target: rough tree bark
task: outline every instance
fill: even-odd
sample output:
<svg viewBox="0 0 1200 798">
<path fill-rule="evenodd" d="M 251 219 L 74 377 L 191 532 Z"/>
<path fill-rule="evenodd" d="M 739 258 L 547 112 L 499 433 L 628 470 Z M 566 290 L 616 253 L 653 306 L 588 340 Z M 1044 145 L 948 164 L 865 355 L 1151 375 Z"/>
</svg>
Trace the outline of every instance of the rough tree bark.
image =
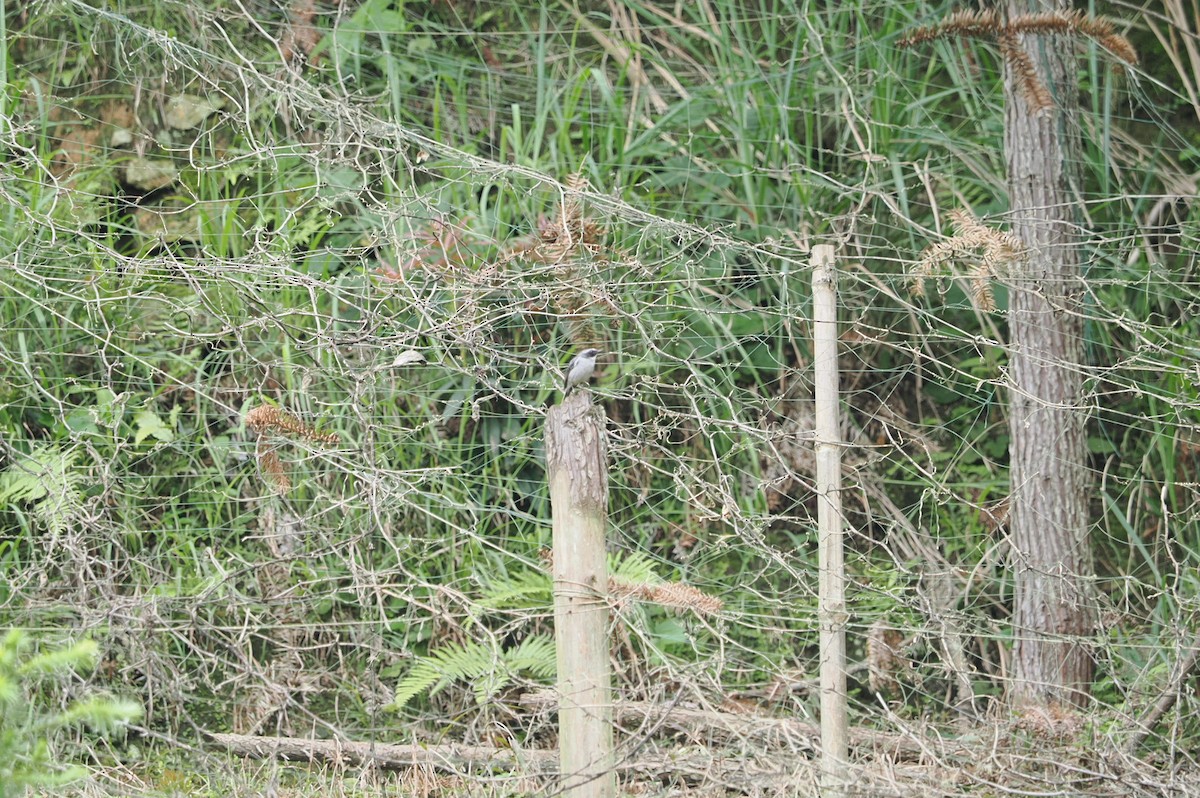
<svg viewBox="0 0 1200 798">
<path fill-rule="evenodd" d="M 1073 168 L 1079 157 L 1075 111 L 1077 88 L 1071 44 L 1057 36 L 1027 35 L 1013 42 L 1030 56 L 1037 78 L 1055 100 L 1053 110 L 1035 108 L 1009 62 L 1005 78 L 1006 112 L 1005 143 L 1012 232 L 1028 246 L 1029 258 L 1017 266 L 1010 282 L 1010 355 L 1011 563 L 1015 580 L 1013 670 L 1008 699 L 1013 707 L 1081 704 L 1088 696 L 1094 668 L 1085 644 L 1095 625 L 1087 590 L 1091 566 L 1086 489 L 1085 413 L 1080 401 L 1082 390 L 1082 332 L 1077 293 L 1081 285 Z M 1008 0 L 1010 18 L 1022 13 L 1051 10 L 1055 5 Z"/>
</svg>

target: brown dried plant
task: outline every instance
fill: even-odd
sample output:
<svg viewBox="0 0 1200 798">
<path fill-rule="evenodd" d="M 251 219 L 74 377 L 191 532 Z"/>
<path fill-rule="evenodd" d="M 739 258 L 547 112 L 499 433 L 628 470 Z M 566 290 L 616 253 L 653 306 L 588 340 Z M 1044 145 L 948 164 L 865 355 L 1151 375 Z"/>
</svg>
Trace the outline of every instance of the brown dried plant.
<svg viewBox="0 0 1200 798">
<path fill-rule="evenodd" d="M 637 600 L 658 604 L 663 606 L 690 610 L 702 615 L 715 615 L 723 609 L 723 601 L 692 586 L 677 582 L 662 581 L 652 582 L 636 582 L 618 578 L 610 575 L 607 582 L 607 594 L 616 601 Z M 545 569 L 549 571 L 553 570 L 554 557 L 552 549 L 541 549 L 538 555 Z"/>
<path fill-rule="evenodd" d="M 257 435 L 256 460 L 265 480 L 281 495 L 291 491 L 292 482 L 278 454 L 276 445 L 270 441 L 270 433 L 290 435 L 320 444 L 335 445 L 341 440 L 337 434 L 318 431 L 311 425 L 275 407 L 259 405 L 246 412 L 244 419 L 246 426 Z"/>
<path fill-rule="evenodd" d="M 951 13 L 936 25 L 918 27 L 898 42 L 900 47 L 910 47 L 941 38 L 957 37 L 964 38 L 979 38 L 996 35 L 1003 26 L 997 13 L 991 9 L 958 10 Z"/>
<path fill-rule="evenodd" d="M 579 172 L 568 176 L 564 182 L 565 189 L 555 215 L 539 217 L 536 224 L 536 234 L 518 241 L 503 254 L 505 259 L 519 258 L 526 261 L 554 266 L 557 286 L 550 296 L 555 314 L 565 323 L 569 339 L 576 348 L 597 347 L 603 349 L 611 327 L 610 319 L 618 314 L 615 302 L 603 287 L 589 279 L 587 270 L 579 268 L 585 255 L 598 260 L 605 256 L 604 236 L 606 228 L 587 217 L 579 195 L 591 188 L 587 179 Z"/>
<path fill-rule="evenodd" d="M 314 23 L 316 9 L 314 0 L 293 0 L 289 9 L 289 20 L 279 43 L 280 54 L 286 64 L 297 64 L 309 59 L 324 36 Z M 314 64 L 319 60 L 319 56 L 313 59 Z"/>
<path fill-rule="evenodd" d="M 1036 67 L 1028 53 L 1024 50 L 1016 33 L 1006 28 L 1000 32 L 997 37 L 1001 53 L 1010 66 L 1017 82 L 1028 103 L 1036 111 L 1048 111 L 1053 108 L 1053 98 L 1045 84 L 1038 76 Z"/>
<path fill-rule="evenodd" d="M 1093 17 L 1076 8 L 1071 10 L 1023 14 L 1010 19 L 1007 27 L 1017 33 L 1048 34 L 1053 33 L 1072 36 L 1083 36 L 1094 40 L 1120 60 L 1130 65 L 1136 65 L 1139 60 L 1138 54 L 1129 41 L 1117 31 L 1113 22 L 1105 17 Z"/>
<path fill-rule="evenodd" d="M 336 433 L 326 433 L 318 431 L 311 425 L 277 408 L 266 405 L 261 405 L 253 408 L 245 414 L 245 424 L 259 435 L 269 432 L 291 435 L 317 443 L 336 445 L 340 439 Z"/>
<path fill-rule="evenodd" d="M 454 223 L 438 219 L 411 234 L 408 239 L 416 245 L 416 250 L 397 265 L 385 262 L 373 271 L 388 280 L 403 281 L 408 273 L 421 269 L 436 273 L 457 276 L 468 276 L 468 270 L 478 266 L 482 260 L 481 252 L 495 243 L 475 235 L 468 230 L 469 219 L 464 219 Z"/>
<path fill-rule="evenodd" d="M 996 306 L 990 280 L 998 276 L 1001 266 L 1024 259 L 1027 255 L 1027 250 L 1023 243 L 1009 232 L 995 230 L 984 225 L 968 212 L 963 210 L 954 210 L 948 214 L 955 235 L 928 247 L 922 254 L 910 282 L 910 292 L 916 296 L 925 296 L 925 280 L 933 276 L 942 265 L 954 261 L 968 261 L 974 264 L 971 270 L 971 296 L 976 305 L 984 312 L 994 311 Z"/>
<path fill-rule="evenodd" d="M 256 446 L 256 459 L 263 477 L 275 490 L 280 495 L 287 493 L 291 489 L 292 485 L 290 478 L 284 468 L 276 450 L 266 439 L 260 438 Z"/>
<path fill-rule="evenodd" d="M 600 249 L 604 228 L 594 221 L 584 218 L 582 205 L 577 194 L 590 188 L 587 179 L 579 173 L 572 173 L 565 181 L 566 192 L 560 202 L 557 214 L 553 217 L 544 216 L 538 219 L 536 236 L 519 241 L 505 252 L 506 257 L 518 255 L 535 262 L 549 264 L 566 263 L 582 249 L 594 253 Z"/>
<path fill-rule="evenodd" d="M 723 609 L 723 603 L 719 598 L 711 596 L 692 586 L 676 582 L 666 582 L 654 584 L 644 583 L 631 583 L 609 578 L 609 595 L 617 599 L 635 599 L 668 607 L 690 610 L 701 615 L 715 615 Z"/>
<path fill-rule="evenodd" d="M 1095 41 L 1124 63 L 1134 65 L 1138 63 L 1138 55 L 1128 40 L 1117 31 L 1113 23 L 1106 18 L 1090 16 L 1078 10 L 1039 12 L 1019 15 L 1006 20 L 993 10 L 956 10 L 938 24 L 916 28 L 898 43 L 902 47 L 909 47 L 942 38 L 996 39 L 1002 56 L 1010 67 L 1023 95 L 1035 111 L 1049 111 L 1053 106 L 1053 98 L 1037 73 L 1036 67 L 1017 37 L 1022 34 L 1056 34 L 1068 37 L 1086 37 Z"/>
</svg>

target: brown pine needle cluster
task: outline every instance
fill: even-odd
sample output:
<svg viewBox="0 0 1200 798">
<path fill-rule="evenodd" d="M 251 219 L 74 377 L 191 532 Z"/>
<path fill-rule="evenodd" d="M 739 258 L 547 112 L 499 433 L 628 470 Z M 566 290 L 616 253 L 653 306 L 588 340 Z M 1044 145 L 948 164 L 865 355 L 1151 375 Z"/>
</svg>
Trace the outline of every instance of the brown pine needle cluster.
<svg viewBox="0 0 1200 798">
<path fill-rule="evenodd" d="M 1003 59 L 1010 67 L 1023 95 L 1035 111 L 1047 111 L 1053 107 L 1053 98 L 1038 74 L 1035 65 L 1019 40 L 1021 34 L 1056 34 L 1073 38 L 1084 37 L 1094 40 L 1120 60 L 1130 65 L 1138 64 L 1138 55 L 1128 40 L 1116 30 L 1115 25 L 1107 18 L 1090 16 L 1079 10 L 1039 12 L 1019 15 L 1006 21 L 993 10 L 962 10 L 951 13 L 939 24 L 917 28 L 899 42 L 900 47 L 909 47 L 942 38 L 996 38 Z"/>
<path fill-rule="evenodd" d="M 916 28 L 898 42 L 900 47 L 910 47 L 941 38 L 959 37 L 964 38 L 979 38 L 996 35 L 1003 27 L 995 11 L 989 10 L 962 10 L 954 11 L 941 22 L 935 25 Z"/>
<path fill-rule="evenodd" d="M 270 433 L 289 435 L 317 443 L 335 445 L 341 440 L 337 434 L 320 432 L 311 425 L 277 408 L 266 405 L 259 405 L 245 413 L 245 425 L 257 435 L 256 460 L 264 479 L 281 495 L 291 490 L 292 482 L 279 456 L 275 445 L 270 442 Z"/>
<path fill-rule="evenodd" d="M 261 437 L 266 431 L 295 436 L 312 442 L 333 445 L 339 443 L 340 437 L 335 433 L 326 433 L 318 431 L 311 425 L 277 408 L 266 405 L 260 405 L 247 412 L 245 416 L 245 424 Z"/>
<path fill-rule="evenodd" d="M 910 288 L 912 295 L 925 296 L 925 280 L 933 276 L 942 265 L 955 261 L 966 261 L 974 264 L 970 274 L 973 300 L 982 311 L 989 312 L 995 310 L 995 299 L 989 281 L 998 276 L 1001 266 L 1021 260 L 1027 256 L 1027 250 L 1020 240 L 1008 232 L 995 230 L 984 225 L 967 211 L 955 210 L 948 214 L 955 235 L 929 247 L 923 252 L 911 281 Z"/>
<path fill-rule="evenodd" d="M 1011 19 L 1008 24 L 1008 28 L 1016 33 L 1055 34 L 1074 36 L 1082 35 L 1095 41 L 1114 55 L 1118 59 L 1130 65 L 1136 65 L 1139 61 L 1138 54 L 1129 41 L 1122 34 L 1118 33 L 1113 22 L 1105 17 L 1092 17 L 1077 9 L 1066 11 L 1060 11 L 1024 14 Z"/>
<path fill-rule="evenodd" d="M 264 479 L 281 495 L 285 494 L 291 490 L 292 483 L 274 447 L 269 444 L 264 438 L 260 438 L 256 446 L 256 459 Z"/>
<path fill-rule="evenodd" d="M 666 582 L 655 584 L 625 582 L 609 578 L 609 594 L 616 599 L 634 599 L 671 607 L 689 610 L 701 615 L 715 615 L 723 609 L 723 603 L 719 598 L 711 596 L 692 586 L 676 582 Z"/>
<path fill-rule="evenodd" d="M 690 610 L 702 615 L 715 615 L 723 609 L 723 602 L 718 598 L 707 594 L 697 588 L 678 582 L 629 582 L 610 575 L 607 586 L 609 596 L 617 601 L 628 600 L 639 600 L 670 607 Z M 538 554 L 539 559 L 547 570 L 553 570 L 554 560 L 552 549 L 541 549 Z"/>
<path fill-rule="evenodd" d="M 997 37 L 1001 53 L 1010 66 L 1015 79 L 1032 110 L 1039 112 L 1052 110 L 1054 104 L 1053 98 L 1045 84 L 1038 75 L 1036 67 L 1029 55 L 1021 45 L 1018 35 L 1010 29 L 1004 29 Z"/>
</svg>

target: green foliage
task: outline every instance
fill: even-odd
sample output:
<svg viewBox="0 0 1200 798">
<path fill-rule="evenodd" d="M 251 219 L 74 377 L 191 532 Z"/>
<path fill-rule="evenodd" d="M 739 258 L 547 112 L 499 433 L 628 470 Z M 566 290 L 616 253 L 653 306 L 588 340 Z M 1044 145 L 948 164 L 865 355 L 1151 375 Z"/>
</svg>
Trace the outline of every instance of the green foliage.
<svg viewBox="0 0 1200 798">
<path fill-rule="evenodd" d="M 551 575 L 545 570 L 528 569 L 487 578 L 479 599 L 480 606 L 492 609 L 551 609 L 553 600 Z M 622 553 L 610 553 L 607 558 L 607 569 L 611 579 L 631 585 L 655 585 L 665 581 L 657 572 L 659 567 L 653 559 L 641 552 L 634 551 Z"/>
<path fill-rule="evenodd" d="M 468 681 L 478 703 L 483 704 L 508 685 L 516 674 L 527 672 L 535 679 L 552 679 L 555 671 L 554 638 L 536 633 L 512 649 L 474 641 L 442 647 L 417 660 L 398 684 L 393 706 L 401 709 L 422 693 L 435 694 L 458 681 Z M 486 579 L 476 605 L 489 611 L 514 610 L 550 612 L 553 606 L 552 577 L 544 570 L 528 569 Z M 609 554 L 608 561 L 609 579 L 632 586 L 661 584 L 664 580 L 658 575 L 655 561 L 639 551 L 622 554 Z M 622 619 L 639 627 L 656 646 L 678 644 L 679 626 L 660 609 L 649 613 L 633 611 L 621 614 Z"/>
<path fill-rule="evenodd" d="M 54 752 L 54 741 L 66 730 L 85 726 L 102 735 L 115 735 L 127 724 L 142 717 L 141 706 L 131 701 L 95 696 L 72 701 L 64 709 L 54 710 L 44 705 L 43 694 L 54 682 L 68 679 L 72 673 L 91 670 L 95 664 L 98 647 L 94 641 L 82 641 L 60 647 L 37 651 L 26 634 L 18 630 L 9 630 L 0 641 L 0 798 L 20 795 L 25 786 L 58 786 L 81 777 L 86 771 L 80 765 L 63 765 Z"/>
<path fill-rule="evenodd" d="M 556 672 L 556 652 L 553 638 L 546 635 L 531 635 L 513 648 L 505 648 L 472 641 L 445 646 L 418 660 L 396 687 L 392 709 L 402 709 L 414 698 L 423 693 L 435 694 L 456 681 L 468 681 L 478 704 L 484 704 L 507 686 L 520 674 L 527 673 L 533 678 L 545 681 L 552 680 Z"/>
<path fill-rule="evenodd" d="M 212 3 L 112 1 L 101 9 L 55 2 L 0 38 L 5 68 L 0 223 L 0 620 L 49 605 L 21 576 L 46 572 L 51 592 L 84 565 L 134 596 L 149 596 L 169 649 L 146 652 L 148 691 L 189 703 L 158 715 L 169 725 L 202 711 L 225 723 L 228 685 L 246 676 L 246 618 L 265 618 L 250 655 L 268 661 L 279 629 L 312 628 L 317 645 L 297 647 L 315 673 L 366 629 L 396 651 L 425 652 L 400 680 L 396 706 L 467 681 L 482 703 L 521 674 L 550 679 L 554 654 L 541 634 L 507 647 L 514 615 L 529 633 L 552 604 L 550 575 L 528 565 L 548 540 L 540 415 L 569 349 L 594 335 L 615 353 L 596 384 L 611 421 L 612 578 L 637 585 L 679 578 L 725 600 L 727 619 L 712 622 L 637 601 L 622 608 L 633 653 L 680 682 L 704 673 L 718 690 L 752 687 L 815 665 L 815 540 L 807 453 L 809 243 L 838 240 L 849 475 L 884 491 L 965 586 L 958 610 L 966 635 L 993 642 L 1006 634 L 1002 532 L 982 512 L 1008 492 L 1005 315 L 978 313 L 956 281 L 936 300 L 906 295 L 914 263 L 958 206 L 995 221 L 1005 213 L 1000 60 L 985 45 L 937 43 L 938 56 L 899 51 L 896 40 L 945 11 L 922 0 L 899 3 L 407 3 L 373 0 L 315 12 L 306 63 L 279 64 L 282 40 L 305 3 L 265 4 L 254 22 Z M 1140 673 L 1163 670 L 1163 655 L 1147 655 L 1172 612 L 1187 617 L 1192 586 L 1170 575 L 1195 563 L 1197 425 L 1194 216 L 1162 227 L 1161 258 L 1142 254 L 1172 171 L 1194 173 L 1195 148 L 1167 164 L 1173 132 L 1138 117 L 1159 98 L 1118 99 L 1125 81 L 1097 57 L 1088 63 L 1084 229 L 1091 229 L 1087 344 L 1098 415 L 1088 434 L 1097 481 L 1095 541 L 1102 578 L 1124 602 L 1102 697 L 1117 704 Z M 924 562 L 896 562 L 897 521 L 851 484 L 846 493 L 853 612 L 917 630 L 930 621 L 914 587 Z M 343 446 L 279 446 L 295 488 L 278 496 L 264 482 L 241 413 L 264 400 L 342 434 Z M 577 171 L 590 182 L 579 217 L 601 229 L 594 243 L 557 260 L 534 252 L 564 208 L 563 184 Z M 156 111 L 177 95 L 212 92 L 221 109 L 186 131 L 163 125 Z M 146 196 L 130 189 L 124 169 L 143 150 L 179 178 Z M 436 648 L 434 618 L 446 611 L 483 640 Z M 40 531 L 80 533 L 79 551 L 48 550 Z M 272 548 L 279 535 L 268 515 L 296 518 L 289 549 Z M 264 565 L 287 567 L 276 593 L 262 594 Z M 197 680 L 193 692 L 152 683 L 181 674 Z M 136 119 L 112 121 L 106 103 L 129 103 Z M 76 620 L 58 601 L 46 625 Z M 373 666 L 348 652 L 341 674 Z M 931 689 L 921 711 L 945 706 Z M 88 584 L 87 600 L 112 600 Z M 338 715 L 345 728 L 370 719 Z"/>
<path fill-rule="evenodd" d="M 36 447 L 30 455 L 19 458 L 0 474 L 0 510 L 13 503 L 31 504 L 35 516 L 41 524 L 56 536 L 62 534 L 82 509 L 83 495 L 82 489 L 86 482 L 85 476 L 78 464 L 78 450 L 43 445 Z"/>
<path fill-rule="evenodd" d="M 659 572 L 661 565 L 645 553 L 637 551 L 610 554 L 607 559 L 607 567 L 611 579 L 631 585 L 653 585 L 662 583 L 665 579 Z"/>
</svg>

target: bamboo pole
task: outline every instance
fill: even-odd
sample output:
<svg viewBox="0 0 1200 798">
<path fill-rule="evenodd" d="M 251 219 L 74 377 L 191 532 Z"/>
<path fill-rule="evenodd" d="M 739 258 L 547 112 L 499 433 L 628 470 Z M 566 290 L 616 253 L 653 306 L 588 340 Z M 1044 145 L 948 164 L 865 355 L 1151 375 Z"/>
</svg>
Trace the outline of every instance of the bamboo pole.
<svg viewBox="0 0 1200 798">
<path fill-rule="evenodd" d="M 578 390 L 548 412 L 546 427 L 546 457 L 553 521 L 553 572 L 559 703 L 560 788 L 566 798 L 614 798 L 616 791 L 613 745 L 612 703 L 609 661 L 606 555 L 607 466 L 604 439 L 605 414 L 601 408 L 593 406 L 588 390 Z"/>
<path fill-rule="evenodd" d="M 820 673 L 821 778 L 823 796 L 843 796 L 848 780 L 848 737 L 845 629 L 846 618 L 843 529 L 841 498 L 841 448 L 839 406 L 838 340 L 834 248 L 829 245 L 817 245 L 812 248 L 813 286 L 816 486 L 818 507 L 819 548 L 818 554 L 819 582 Z"/>
</svg>

